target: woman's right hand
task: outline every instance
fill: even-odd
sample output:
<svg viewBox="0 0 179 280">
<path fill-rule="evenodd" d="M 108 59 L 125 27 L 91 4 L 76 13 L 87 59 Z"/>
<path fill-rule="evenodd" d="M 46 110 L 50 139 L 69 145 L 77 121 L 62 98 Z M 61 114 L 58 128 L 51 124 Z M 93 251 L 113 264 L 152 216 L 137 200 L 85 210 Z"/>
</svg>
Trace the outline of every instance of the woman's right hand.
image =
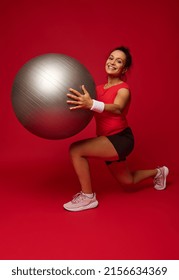
<svg viewBox="0 0 179 280">
<path fill-rule="evenodd" d="M 89 93 L 86 89 L 84 85 L 82 85 L 82 89 L 83 93 L 81 93 L 78 91 L 72 88 L 69 89 L 70 93 L 67 93 L 67 97 L 68 97 L 72 100 L 67 100 L 67 103 L 75 106 L 70 107 L 70 110 L 83 109 L 88 109 L 90 110 L 93 104 L 93 100 L 91 98 Z"/>
</svg>

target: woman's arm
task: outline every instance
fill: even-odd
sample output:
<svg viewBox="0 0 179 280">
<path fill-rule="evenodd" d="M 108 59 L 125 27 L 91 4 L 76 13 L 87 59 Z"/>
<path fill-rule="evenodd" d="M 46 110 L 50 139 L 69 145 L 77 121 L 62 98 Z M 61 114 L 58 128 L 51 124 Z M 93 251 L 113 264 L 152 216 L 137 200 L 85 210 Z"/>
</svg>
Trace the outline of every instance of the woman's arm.
<svg viewBox="0 0 179 280">
<path fill-rule="evenodd" d="M 68 105 L 69 104 L 75 105 L 77 106 L 70 107 L 70 110 L 83 109 L 91 109 L 91 108 L 93 104 L 93 99 L 91 99 L 90 95 L 83 85 L 82 87 L 83 93 L 83 94 L 71 88 L 68 90 L 72 93 L 68 93 L 67 96 L 72 100 L 67 100 Z M 130 100 L 130 91 L 127 89 L 123 88 L 119 90 L 118 91 L 113 104 L 104 104 L 104 110 L 115 114 L 121 114 Z"/>
<path fill-rule="evenodd" d="M 104 110 L 108 112 L 110 112 L 116 114 L 121 114 L 129 102 L 130 100 L 130 91 L 128 89 L 124 88 L 123 88 L 119 90 L 118 91 L 116 97 L 113 104 L 105 104 Z"/>
</svg>

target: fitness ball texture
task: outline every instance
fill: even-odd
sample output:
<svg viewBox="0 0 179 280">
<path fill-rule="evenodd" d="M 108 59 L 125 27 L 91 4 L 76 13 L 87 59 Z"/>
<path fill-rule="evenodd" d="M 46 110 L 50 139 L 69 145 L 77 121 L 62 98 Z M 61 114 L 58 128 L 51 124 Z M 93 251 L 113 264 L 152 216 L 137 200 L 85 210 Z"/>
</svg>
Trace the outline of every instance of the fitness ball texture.
<svg viewBox="0 0 179 280">
<path fill-rule="evenodd" d="M 69 106 L 73 106 L 66 103 L 68 88 L 73 88 L 82 93 L 81 86 L 84 85 L 89 92 L 92 98 L 95 98 L 95 84 L 92 77 L 87 69 L 79 62 L 75 59 L 63 54 L 51 54 L 45 54 L 34 58 L 30 60 L 20 69 L 15 78 L 12 90 L 12 104 L 15 114 L 22 125 L 30 132 L 40 137 L 48 139 L 62 139 L 70 137 L 76 134 L 85 128 L 92 118 L 94 114 L 89 110 L 82 109 L 70 111 Z"/>
</svg>

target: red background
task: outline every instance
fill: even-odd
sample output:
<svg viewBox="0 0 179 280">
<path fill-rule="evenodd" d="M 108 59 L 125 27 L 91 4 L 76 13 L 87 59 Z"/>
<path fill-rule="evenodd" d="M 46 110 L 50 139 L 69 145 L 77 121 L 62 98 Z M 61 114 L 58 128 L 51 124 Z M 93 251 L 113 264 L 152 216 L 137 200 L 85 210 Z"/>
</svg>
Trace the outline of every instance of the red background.
<svg viewBox="0 0 179 280">
<path fill-rule="evenodd" d="M 64 1 L 60 0 L 42 1 L 2 1 L 0 5 L 0 30 L 1 34 L 0 55 L 0 125 L 1 129 L 0 148 L 0 208 L 1 222 L 0 241 L 0 259 L 142 259 L 178 259 L 179 255 L 178 235 L 179 231 L 178 215 L 179 211 L 178 200 L 178 161 L 179 156 L 178 109 L 179 98 L 177 84 L 178 80 L 179 18 L 178 20 L 179 0 L 123 1 L 86 0 Z M 98 193 L 100 205 L 96 210 L 78 213 L 69 213 L 63 210 L 62 206 L 80 187 L 71 165 L 68 153 L 69 144 L 77 140 L 95 135 L 95 125 L 93 120 L 81 133 L 68 139 L 55 141 L 45 140 L 33 135 L 23 128 L 16 118 L 11 105 L 11 90 L 14 77 L 23 64 L 35 56 L 47 53 L 63 53 L 77 59 L 86 66 L 93 76 L 97 85 L 105 81 L 104 64 L 109 51 L 120 44 L 129 46 L 133 57 L 133 66 L 127 78 L 132 90 L 132 103 L 129 115 L 129 122 L 134 132 L 136 140 L 135 150 L 129 158 L 131 168 L 151 168 L 165 164 L 170 168 L 169 187 L 165 192 L 157 192 L 153 190 L 151 181 L 143 184 L 142 190 L 124 191 L 112 178 L 102 161 L 91 161 L 94 190 Z"/>
</svg>

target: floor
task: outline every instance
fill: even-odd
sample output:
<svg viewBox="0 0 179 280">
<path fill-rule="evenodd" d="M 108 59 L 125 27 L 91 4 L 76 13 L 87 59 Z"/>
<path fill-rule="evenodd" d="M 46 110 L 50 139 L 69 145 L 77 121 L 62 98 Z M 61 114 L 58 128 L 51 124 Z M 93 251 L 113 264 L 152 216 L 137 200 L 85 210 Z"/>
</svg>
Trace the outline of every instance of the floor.
<svg viewBox="0 0 179 280">
<path fill-rule="evenodd" d="M 20 162 L 1 166 L 0 179 L 0 217 L 1 221 L 0 240 L 0 259 L 36 259 L 75 259 L 167 259 L 179 259 L 179 221 L 178 217 L 179 209 L 178 196 L 179 198 L 178 175 L 170 173 L 167 190 L 161 191 L 154 190 L 150 180 L 133 189 L 124 189 L 112 178 L 103 162 L 99 161 L 92 162 L 93 183 L 100 204 L 96 209 L 75 213 L 69 212 L 63 209 L 62 205 L 69 200 L 79 189 L 78 181 L 68 161 L 63 163 L 57 162 L 45 162 L 31 161 L 27 163 Z M 99 177 L 99 172 L 104 175 Z"/>
</svg>

